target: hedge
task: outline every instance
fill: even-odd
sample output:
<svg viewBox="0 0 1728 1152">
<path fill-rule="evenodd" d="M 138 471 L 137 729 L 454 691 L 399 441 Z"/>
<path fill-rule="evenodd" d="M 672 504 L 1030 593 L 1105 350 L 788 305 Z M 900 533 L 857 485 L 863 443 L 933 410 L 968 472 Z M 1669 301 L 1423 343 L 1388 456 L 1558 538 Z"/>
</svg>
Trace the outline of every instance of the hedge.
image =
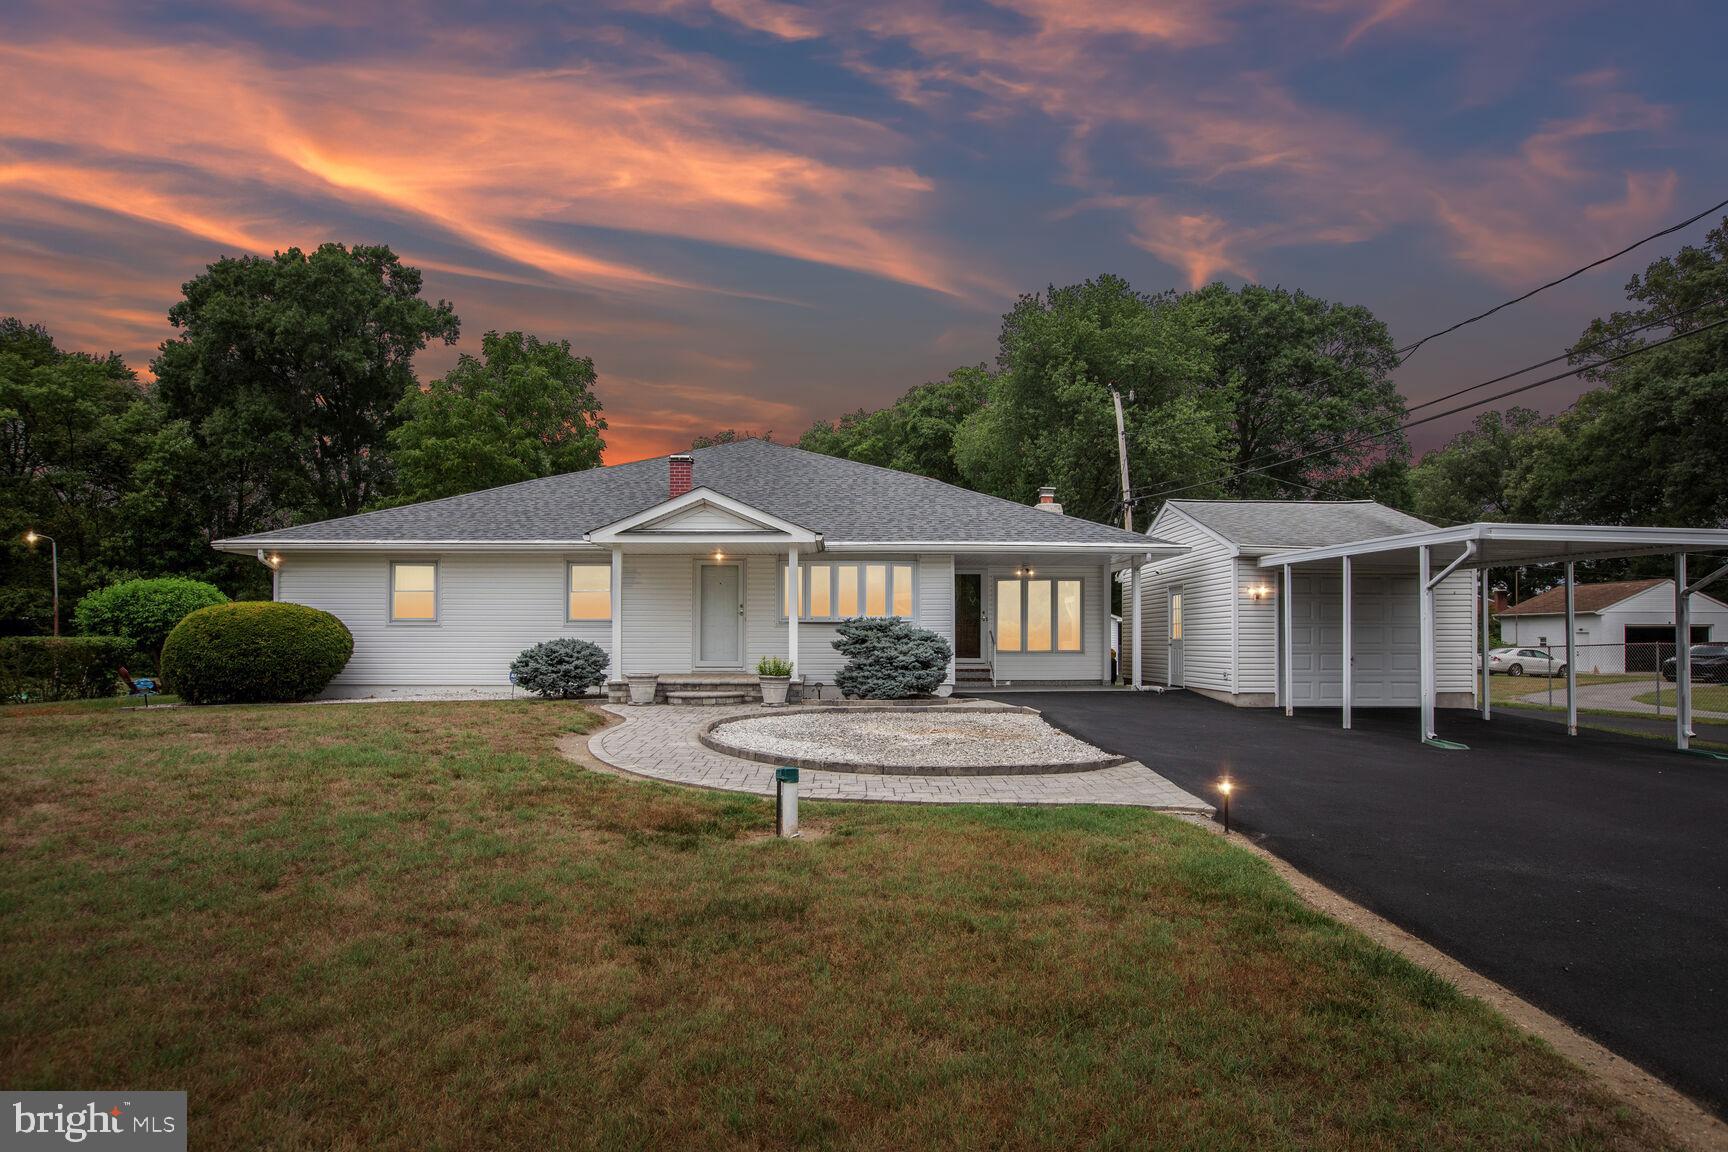
<svg viewBox="0 0 1728 1152">
<path fill-rule="evenodd" d="M 306 699 L 320 693 L 345 665 L 353 651 L 353 637 L 340 620 L 328 613 L 298 604 L 258 601 L 244 601 L 205 607 L 188 615 L 170 632 L 162 652 L 162 675 L 182 700 L 193 703 L 282 702 Z"/>
<path fill-rule="evenodd" d="M 214 585 L 188 578 L 170 577 L 130 580 L 112 585 L 83 597 L 73 615 L 80 634 L 131 637 L 142 659 L 130 670 L 139 674 L 156 671 L 165 638 L 182 619 L 199 608 L 228 602 L 228 597 Z"/>
<path fill-rule="evenodd" d="M 134 650 L 131 639 L 118 636 L 86 636 L 66 638 L 40 637 L 0 637 L 0 698 L 8 702 L 50 701 L 112 697 L 118 693 L 118 670 Z"/>
</svg>

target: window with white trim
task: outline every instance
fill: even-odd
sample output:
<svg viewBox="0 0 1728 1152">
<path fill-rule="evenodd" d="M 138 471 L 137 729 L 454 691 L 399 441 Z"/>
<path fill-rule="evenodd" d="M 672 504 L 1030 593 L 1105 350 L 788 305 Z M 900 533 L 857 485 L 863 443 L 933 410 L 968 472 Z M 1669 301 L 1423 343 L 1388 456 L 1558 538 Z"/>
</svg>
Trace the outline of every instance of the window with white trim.
<svg viewBox="0 0 1728 1152">
<path fill-rule="evenodd" d="M 861 616 L 913 618 L 915 610 L 915 584 L 914 565 L 907 563 L 869 562 L 840 563 L 802 563 L 798 570 L 798 608 L 800 621 L 842 620 Z M 787 566 L 783 564 L 781 570 L 783 619 L 790 613 L 792 591 L 786 579 Z"/>
<path fill-rule="evenodd" d="M 611 573 L 610 564 L 581 563 L 568 563 L 567 594 L 567 621 L 572 622 L 610 621 L 612 612 Z"/>
<path fill-rule="evenodd" d="M 413 622 L 432 623 L 437 621 L 437 563 L 423 563 L 393 562 L 391 566 L 390 605 L 390 621 L 395 622 Z"/>
<path fill-rule="evenodd" d="M 998 578 L 996 585 L 996 650 L 1000 652 L 1046 652 L 1077 653 L 1083 650 L 1082 581 L 1078 578 L 1028 577 Z"/>
</svg>

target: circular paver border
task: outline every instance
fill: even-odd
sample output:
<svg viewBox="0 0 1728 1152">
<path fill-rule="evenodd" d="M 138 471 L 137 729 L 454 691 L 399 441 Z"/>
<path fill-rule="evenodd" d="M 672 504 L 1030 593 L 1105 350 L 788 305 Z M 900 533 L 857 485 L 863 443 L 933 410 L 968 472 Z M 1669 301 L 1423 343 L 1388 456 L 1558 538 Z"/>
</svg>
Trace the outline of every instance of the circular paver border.
<svg viewBox="0 0 1728 1152">
<path fill-rule="evenodd" d="M 1130 757 L 1105 754 L 1096 759 L 1064 763 L 1006 764 L 952 766 L 868 764 L 808 757 L 793 757 L 752 750 L 723 742 L 715 734 L 719 728 L 744 721 L 764 718 L 762 712 L 748 715 L 721 717 L 701 725 L 696 732 L 697 739 L 704 747 L 726 756 L 779 766 L 856 775 L 879 775 L 921 777 L 940 777 L 1046 775 L 1085 773 L 1119 766 L 1130 761 Z M 906 712 L 939 711 L 948 714 L 1022 714 L 1039 715 L 1036 709 L 1018 706 L 1000 707 L 909 705 L 894 710 Z M 861 712 L 881 709 L 877 707 L 855 709 Z M 785 715 L 778 711 L 769 715 Z"/>
</svg>

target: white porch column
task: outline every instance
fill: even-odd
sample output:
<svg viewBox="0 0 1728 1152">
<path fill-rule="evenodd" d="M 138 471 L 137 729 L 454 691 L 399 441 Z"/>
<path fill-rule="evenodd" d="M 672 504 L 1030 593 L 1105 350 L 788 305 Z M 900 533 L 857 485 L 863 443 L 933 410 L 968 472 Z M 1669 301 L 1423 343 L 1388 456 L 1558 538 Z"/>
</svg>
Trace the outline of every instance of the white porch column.
<svg viewBox="0 0 1728 1152">
<path fill-rule="evenodd" d="M 1481 649 L 1480 654 L 1480 692 L 1481 714 L 1484 720 L 1491 719 L 1492 711 L 1490 670 L 1492 599 L 1490 575 L 1489 569 L 1485 566 L 1480 570 L 1481 586 L 1480 611 L 1482 615 L 1480 634 Z"/>
<path fill-rule="evenodd" d="M 1282 569 L 1283 573 L 1282 603 L 1283 633 L 1282 663 L 1283 669 L 1282 684 L 1286 717 L 1294 715 L 1293 679 L 1293 574 L 1291 565 L 1285 564 Z"/>
<path fill-rule="evenodd" d="M 1143 556 L 1135 558 L 1130 573 L 1129 589 L 1132 597 L 1132 664 L 1132 687 L 1137 691 L 1142 688 L 1142 570 L 1148 559 Z"/>
<path fill-rule="evenodd" d="M 791 674 L 795 680 L 799 674 L 799 619 L 801 604 L 799 554 L 796 546 L 788 546 L 787 557 L 786 582 L 783 590 L 788 618 L 788 661 L 792 667 Z"/>
<path fill-rule="evenodd" d="M 1569 560 L 1565 567 L 1565 593 L 1564 597 L 1565 631 L 1565 646 L 1563 650 L 1566 666 L 1567 726 L 1569 735 L 1577 735 L 1575 624 L 1575 563 Z"/>
<path fill-rule="evenodd" d="M 1110 563 L 1107 559 L 1102 567 L 1102 592 L 1103 596 L 1102 613 L 1102 658 L 1101 683 L 1106 686 L 1112 686 L 1111 661 L 1112 619 L 1109 590 L 1115 577 Z"/>
<path fill-rule="evenodd" d="M 1342 728 L 1348 730 L 1352 723 L 1353 685 L 1353 583 L 1352 558 L 1347 555 L 1341 557 L 1342 575 L 1341 662 L 1341 690 Z"/>
<path fill-rule="evenodd" d="M 1675 556 L 1676 680 L 1676 748 L 1683 751 L 1688 749 L 1691 735 L 1692 705 L 1690 662 L 1690 598 L 1687 592 L 1687 557 L 1682 551 Z"/>
<path fill-rule="evenodd" d="M 613 548 L 610 555 L 611 571 L 611 647 L 610 660 L 612 681 L 624 680 L 623 662 L 623 554 L 620 548 Z"/>
<path fill-rule="evenodd" d="M 1418 549 L 1420 723 L 1422 741 L 1435 739 L 1434 714 L 1435 710 L 1434 681 L 1435 641 L 1433 628 L 1434 596 L 1430 587 L 1432 558 L 1430 547 L 1425 545 Z"/>
</svg>

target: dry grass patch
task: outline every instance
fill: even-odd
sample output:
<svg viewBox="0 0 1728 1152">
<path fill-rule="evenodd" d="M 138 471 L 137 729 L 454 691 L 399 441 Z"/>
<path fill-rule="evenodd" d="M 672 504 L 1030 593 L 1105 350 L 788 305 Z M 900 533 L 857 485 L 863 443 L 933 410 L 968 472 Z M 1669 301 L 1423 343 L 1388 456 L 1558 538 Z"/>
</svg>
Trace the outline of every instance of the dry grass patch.
<svg viewBox="0 0 1728 1152">
<path fill-rule="evenodd" d="M 760 842 L 772 803 L 603 776 L 556 756 L 554 742 L 599 720 L 575 705 L 522 701 L 117 712 L 79 707 L 0 712 L 0 1081 L 12 1087 L 187 1088 L 196 1146 L 216 1148 L 824 1147 L 1649 1148 L 1661 1137 L 1594 1091 L 1574 1068 L 1438 980 L 1304 907 L 1262 862 L 1180 822 L 1136 810 L 807 805 L 826 837 L 815 843 Z"/>
</svg>

